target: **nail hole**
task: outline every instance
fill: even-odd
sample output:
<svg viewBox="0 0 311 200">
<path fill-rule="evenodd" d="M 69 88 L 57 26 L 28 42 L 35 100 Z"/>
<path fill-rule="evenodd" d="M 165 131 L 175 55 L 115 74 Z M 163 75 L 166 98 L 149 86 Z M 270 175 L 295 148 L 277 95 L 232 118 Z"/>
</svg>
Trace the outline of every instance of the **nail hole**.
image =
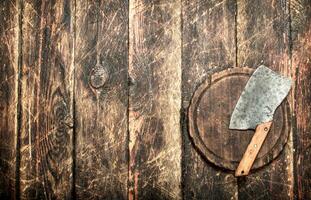
<svg viewBox="0 0 311 200">
<path fill-rule="evenodd" d="M 241 174 L 244 174 L 244 170 L 243 171 L 242 169 Z"/>
<path fill-rule="evenodd" d="M 264 131 L 268 131 L 268 128 L 266 127 L 265 126 Z"/>
</svg>

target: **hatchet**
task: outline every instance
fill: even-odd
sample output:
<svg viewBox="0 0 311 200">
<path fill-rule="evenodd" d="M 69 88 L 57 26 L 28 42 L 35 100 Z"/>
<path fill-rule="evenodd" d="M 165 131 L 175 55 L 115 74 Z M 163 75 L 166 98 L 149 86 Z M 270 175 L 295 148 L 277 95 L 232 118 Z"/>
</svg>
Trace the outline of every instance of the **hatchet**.
<svg viewBox="0 0 311 200">
<path fill-rule="evenodd" d="M 257 68 L 248 81 L 241 95 L 231 116 L 229 129 L 245 130 L 250 129 L 255 129 L 255 132 L 236 170 L 235 175 L 238 176 L 244 176 L 248 174 L 267 135 L 270 129 L 275 111 L 287 95 L 291 86 L 291 81 L 290 79 L 280 75 L 263 65 L 262 65 Z"/>
</svg>

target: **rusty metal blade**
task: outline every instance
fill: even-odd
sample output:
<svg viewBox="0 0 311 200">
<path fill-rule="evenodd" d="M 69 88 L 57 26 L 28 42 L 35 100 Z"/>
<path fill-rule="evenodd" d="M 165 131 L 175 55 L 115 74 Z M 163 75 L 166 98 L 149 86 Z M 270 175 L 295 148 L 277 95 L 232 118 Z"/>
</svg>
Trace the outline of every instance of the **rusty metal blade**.
<svg viewBox="0 0 311 200">
<path fill-rule="evenodd" d="M 273 115 L 275 111 L 287 95 L 291 87 L 291 81 L 289 78 L 282 76 L 263 65 L 261 66 L 257 68 L 247 83 L 245 88 L 241 95 L 231 116 L 229 128 L 232 129 L 246 130 L 247 129 L 255 129 L 257 125 L 266 122 L 273 120 Z"/>
</svg>

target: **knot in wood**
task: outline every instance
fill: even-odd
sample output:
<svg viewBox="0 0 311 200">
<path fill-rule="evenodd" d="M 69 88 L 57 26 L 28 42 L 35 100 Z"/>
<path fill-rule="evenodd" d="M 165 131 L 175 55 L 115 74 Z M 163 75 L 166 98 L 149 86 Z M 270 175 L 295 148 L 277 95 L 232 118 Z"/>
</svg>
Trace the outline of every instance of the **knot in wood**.
<svg viewBox="0 0 311 200">
<path fill-rule="evenodd" d="M 108 80 L 109 78 L 109 72 L 107 68 L 100 64 L 97 64 L 92 70 L 90 74 L 90 84 L 93 88 L 98 89 L 104 86 Z"/>
</svg>

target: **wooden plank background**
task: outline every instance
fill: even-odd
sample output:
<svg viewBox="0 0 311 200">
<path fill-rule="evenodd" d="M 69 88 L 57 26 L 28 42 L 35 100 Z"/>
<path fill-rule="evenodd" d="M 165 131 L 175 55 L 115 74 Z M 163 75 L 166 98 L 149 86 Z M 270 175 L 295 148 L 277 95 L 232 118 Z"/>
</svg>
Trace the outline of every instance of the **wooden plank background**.
<svg viewBox="0 0 311 200">
<path fill-rule="evenodd" d="M 233 174 L 221 170 L 206 160 L 194 149 L 189 137 L 187 127 L 187 111 L 191 98 L 198 85 L 212 73 L 224 69 L 236 67 L 236 43 L 235 38 L 236 16 L 236 2 L 231 0 L 195 1 L 187 0 L 183 2 L 183 32 L 182 79 L 182 100 L 183 118 L 182 122 L 183 132 L 183 158 L 182 162 L 183 172 L 182 179 L 184 199 L 236 199 L 238 194 L 237 181 Z"/>
<path fill-rule="evenodd" d="M 311 198 L 311 168 L 310 164 L 311 154 L 311 122 L 310 124 L 311 116 L 311 108 L 310 104 L 311 98 L 311 24 L 311 0 L 290 0 L 291 24 L 291 36 L 292 40 L 291 63 L 292 69 L 295 73 L 295 77 L 296 83 L 294 97 L 294 104 L 296 128 L 296 134 L 294 135 L 295 146 L 294 169 L 296 173 L 295 177 L 297 180 L 297 193 L 295 193 L 295 197 L 299 199 L 307 199 Z"/>
<path fill-rule="evenodd" d="M 16 171 L 18 164 L 19 155 L 16 149 L 20 147 L 17 143 L 18 130 L 20 126 L 19 118 L 20 114 L 20 92 L 19 88 L 20 80 L 20 56 L 21 50 L 20 46 L 21 36 L 19 26 L 20 28 L 20 3 L 12 1 L 1 1 L 0 6 L 1 25 L 0 26 L 0 107 L 1 111 L 0 114 L 0 170 L 0 195 L 1 199 L 15 199 L 17 195 L 16 189 L 19 187 L 19 181 L 15 181 L 17 176 Z"/>
<path fill-rule="evenodd" d="M 127 199 L 128 161 L 128 120 L 127 116 L 128 102 L 127 76 L 128 62 L 128 2 L 123 0 L 93 1 L 77 0 L 75 7 L 75 58 L 74 62 L 75 70 L 75 144 L 76 150 L 75 157 L 76 161 L 75 172 L 75 189 L 77 199 Z"/>
<path fill-rule="evenodd" d="M 66 199 L 71 198 L 72 176 L 72 149 L 73 127 L 72 129 L 73 118 L 72 110 L 73 104 L 73 70 L 72 59 L 73 51 L 72 47 L 73 43 L 73 31 L 71 27 L 72 23 L 71 2 L 68 0 L 64 1 L 21 1 L 22 24 L 21 28 L 22 34 L 22 46 L 21 91 L 21 125 L 20 129 L 21 133 L 20 142 L 20 195 L 21 199 Z"/>
<path fill-rule="evenodd" d="M 0 199 L 311 199 L 311 122 L 311 0 L 299 0 L 253 1 L 249 0 L 213 0 L 209 1 L 189 0 L 148 1 L 138 0 L 51 0 L 5 0 L 0 3 L 0 174 Z M 192 95 L 201 82 L 215 72 L 234 67 L 254 67 L 264 64 L 294 80 L 294 85 L 288 98 L 291 110 L 291 132 L 284 150 L 273 162 L 243 178 L 235 178 L 232 171 L 223 170 L 208 161 L 194 148 L 187 129 L 187 111 Z"/>
<path fill-rule="evenodd" d="M 129 176 L 129 199 L 181 199 L 180 179 L 181 175 L 181 150 L 180 117 L 181 95 L 180 89 L 181 81 L 181 21 L 180 17 L 181 5 L 181 1 L 171 0 L 150 1 L 132 0 L 130 4 L 129 26 L 130 24 L 129 59 L 130 96 L 129 103 L 129 151 L 130 155 Z"/>
<path fill-rule="evenodd" d="M 289 23 L 289 1 L 273 1 L 265 0 L 261 1 L 256 4 L 250 1 L 244 0 L 238 1 L 237 24 L 237 65 L 240 67 L 256 67 L 262 64 L 269 66 L 274 70 L 289 77 L 293 74 L 291 70 L 290 62 Z M 251 198 L 266 199 L 264 198 L 279 199 L 292 199 L 294 191 L 293 188 L 294 184 L 293 169 L 293 149 L 292 140 L 289 139 L 281 155 L 276 158 L 271 164 L 245 178 L 241 178 L 239 182 L 239 198 L 244 199 Z M 288 100 L 292 106 L 293 97 L 290 94 Z M 289 134 L 291 138 L 293 133 Z"/>
</svg>

